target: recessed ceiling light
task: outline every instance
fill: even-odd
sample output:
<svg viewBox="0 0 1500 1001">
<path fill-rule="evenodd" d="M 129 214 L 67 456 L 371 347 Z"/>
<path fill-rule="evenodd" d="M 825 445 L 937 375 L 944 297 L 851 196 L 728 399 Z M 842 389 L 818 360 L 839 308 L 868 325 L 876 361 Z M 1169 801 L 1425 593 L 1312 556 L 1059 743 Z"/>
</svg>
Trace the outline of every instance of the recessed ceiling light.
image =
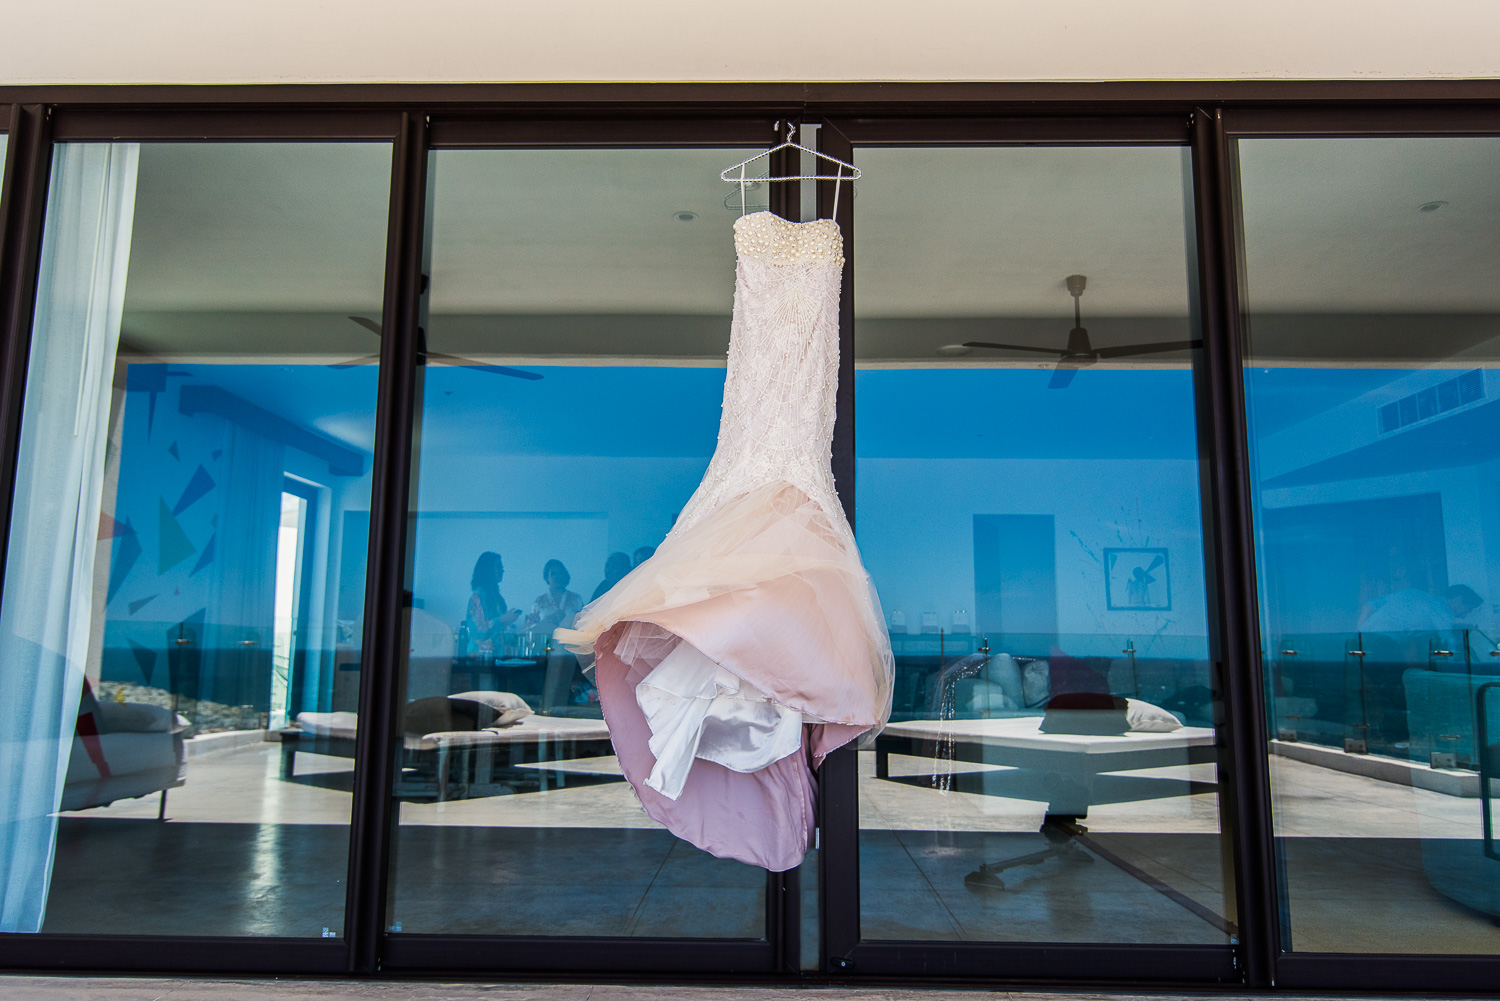
<svg viewBox="0 0 1500 1001">
<path fill-rule="evenodd" d="M 954 357 L 967 355 L 971 353 L 972 349 L 963 344 L 949 344 L 938 347 L 937 352 L 940 355 Z"/>
<path fill-rule="evenodd" d="M 1426 202 L 1419 206 L 1419 211 L 1425 213 L 1430 213 L 1435 212 L 1449 205 L 1446 200 L 1434 200 Z"/>
<path fill-rule="evenodd" d="M 695 221 L 698 217 L 697 213 L 692 211 L 679 211 L 674 213 L 673 218 L 677 221 L 685 223 Z"/>
</svg>

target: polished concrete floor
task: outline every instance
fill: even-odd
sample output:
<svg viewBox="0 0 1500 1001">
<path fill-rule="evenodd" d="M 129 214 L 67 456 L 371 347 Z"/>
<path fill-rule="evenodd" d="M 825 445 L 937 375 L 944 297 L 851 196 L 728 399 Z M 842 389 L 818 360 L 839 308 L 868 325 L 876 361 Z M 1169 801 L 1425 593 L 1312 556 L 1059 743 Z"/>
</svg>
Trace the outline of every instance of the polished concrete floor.
<svg viewBox="0 0 1500 1001">
<path fill-rule="evenodd" d="M 1223 944 L 1234 931 L 1224 891 L 1224 859 L 1212 765 L 1186 765 L 1103 776 L 1082 838 L 1068 851 L 1001 873 L 1003 888 L 971 890 L 963 878 L 978 867 L 1044 850 L 1045 786 L 1034 773 L 893 756 L 890 780 L 874 778 L 872 754 L 861 754 L 861 923 L 865 939 Z M 764 872 L 713 858 L 671 837 L 642 813 L 612 757 L 558 764 L 543 790 L 524 780 L 466 800 L 401 803 L 389 921 L 394 931 L 473 934 L 759 937 L 763 930 Z M 187 784 L 168 796 L 166 824 L 157 822 L 155 797 L 63 816 L 46 932 L 195 935 L 337 935 L 341 931 L 352 777 L 348 760 L 300 754 L 294 781 L 280 780 L 276 746 L 254 743 L 191 758 Z M 1478 801 L 1440 795 L 1277 757 L 1272 761 L 1277 827 L 1288 888 L 1286 923 L 1298 951 L 1500 953 L 1500 926 L 1434 891 L 1421 864 L 1420 838 L 1474 839 L 1479 831 Z M 815 879 L 804 880 L 804 915 L 815 921 Z"/>
</svg>

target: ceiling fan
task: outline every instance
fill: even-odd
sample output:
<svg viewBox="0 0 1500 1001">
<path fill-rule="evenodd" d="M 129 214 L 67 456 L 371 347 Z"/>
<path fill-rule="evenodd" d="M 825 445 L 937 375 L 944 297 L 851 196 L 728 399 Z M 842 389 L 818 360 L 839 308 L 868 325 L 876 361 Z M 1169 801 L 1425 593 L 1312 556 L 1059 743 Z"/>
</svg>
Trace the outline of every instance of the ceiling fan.
<svg viewBox="0 0 1500 1001">
<path fill-rule="evenodd" d="M 1202 340 L 1155 342 L 1094 348 L 1081 321 L 1081 298 L 1086 286 L 1086 275 L 1074 274 L 1065 279 L 1067 289 L 1074 300 L 1075 326 L 1069 333 L 1065 349 L 975 341 L 965 342 L 964 347 L 1033 352 L 1057 356 L 1059 360 L 1048 383 L 1048 389 L 1062 389 L 1069 385 L 1079 369 L 1101 360 L 1201 347 Z"/>
<path fill-rule="evenodd" d="M 544 378 L 542 374 L 508 366 L 487 364 L 453 355 L 424 350 L 423 356 L 427 364 L 437 364 L 461 367 L 483 372 L 534 381 Z M 347 318 L 378 336 L 382 336 L 382 327 L 380 323 L 367 317 L 352 315 Z M 334 368 L 344 368 L 361 365 L 378 363 L 380 355 L 377 353 L 330 366 Z"/>
</svg>

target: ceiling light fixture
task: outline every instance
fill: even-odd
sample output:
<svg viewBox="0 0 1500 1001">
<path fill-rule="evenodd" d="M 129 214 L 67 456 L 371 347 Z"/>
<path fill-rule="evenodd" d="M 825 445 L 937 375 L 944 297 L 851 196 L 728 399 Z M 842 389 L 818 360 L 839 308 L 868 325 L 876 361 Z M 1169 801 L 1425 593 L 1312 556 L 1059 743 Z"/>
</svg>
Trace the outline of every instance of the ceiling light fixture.
<svg viewBox="0 0 1500 1001">
<path fill-rule="evenodd" d="M 1444 200 L 1433 200 L 1424 203 L 1417 208 L 1421 213 L 1432 213 L 1448 206 L 1448 202 Z"/>
<path fill-rule="evenodd" d="M 687 223 L 695 221 L 698 217 L 697 213 L 692 211 L 678 211 L 673 214 L 673 218 L 679 222 Z"/>
<path fill-rule="evenodd" d="M 967 355 L 972 352 L 972 348 L 963 344 L 947 344 L 936 348 L 939 355 L 955 357 Z"/>
</svg>

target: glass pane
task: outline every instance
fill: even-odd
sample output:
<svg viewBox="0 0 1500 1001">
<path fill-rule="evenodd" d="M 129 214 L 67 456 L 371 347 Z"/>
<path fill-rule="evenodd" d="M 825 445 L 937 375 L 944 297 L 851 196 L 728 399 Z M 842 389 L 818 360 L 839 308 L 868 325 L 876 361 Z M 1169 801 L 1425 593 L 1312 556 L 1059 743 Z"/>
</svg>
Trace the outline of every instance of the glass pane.
<svg viewBox="0 0 1500 1001">
<path fill-rule="evenodd" d="M 1493 841 L 1500 674 L 1500 432 L 1500 339 L 1500 190 L 1494 183 L 1500 140 L 1490 138 L 1259 140 L 1240 143 L 1248 332 L 1245 367 L 1275 828 L 1281 869 L 1284 947 L 1314 952 L 1493 953 L 1500 947 L 1500 858 Z"/>
<path fill-rule="evenodd" d="M 871 750 L 860 753 L 862 937 L 868 939 L 1225 944 L 1233 934 L 1216 791 L 1215 694 L 1208 634 L 1192 370 L 1186 152 L 1175 148 L 862 149 L 855 251 L 857 535 L 887 615 L 897 667 L 894 719 Z"/>
<path fill-rule="evenodd" d="M 410 583 L 411 656 L 406 669 L 404 736 L 397 787 L 400 823 L 389 925 L 392 931 L 505 935 L 583 935 L 760 938 L 764 933 L 765 871 L 698 852 L 647 818 L 618 770 L 591 677 L 549 635 L 653 550 L 700 479 L 716 443 L 735 267 L 731 228 L 740 206 L 717 173 L 752 150 L 446 151 L 434 155 L 429 356 L 425 367 Z"/>
<path fill-rule="evenodd" d="M 341 936 L 353 773 L 352 744 L 313 722 L 339 717 L 354 727 L 377 368 L 343 363 L 369 353 L 375 338 L 347 317 L 380 310 L 391 153 L 388 144 L 199 144 L 61 144 L 54 157 L 0 629 L 0 728 L 5 850 L 4 930 L 94 934 Z"/>
</svg>

